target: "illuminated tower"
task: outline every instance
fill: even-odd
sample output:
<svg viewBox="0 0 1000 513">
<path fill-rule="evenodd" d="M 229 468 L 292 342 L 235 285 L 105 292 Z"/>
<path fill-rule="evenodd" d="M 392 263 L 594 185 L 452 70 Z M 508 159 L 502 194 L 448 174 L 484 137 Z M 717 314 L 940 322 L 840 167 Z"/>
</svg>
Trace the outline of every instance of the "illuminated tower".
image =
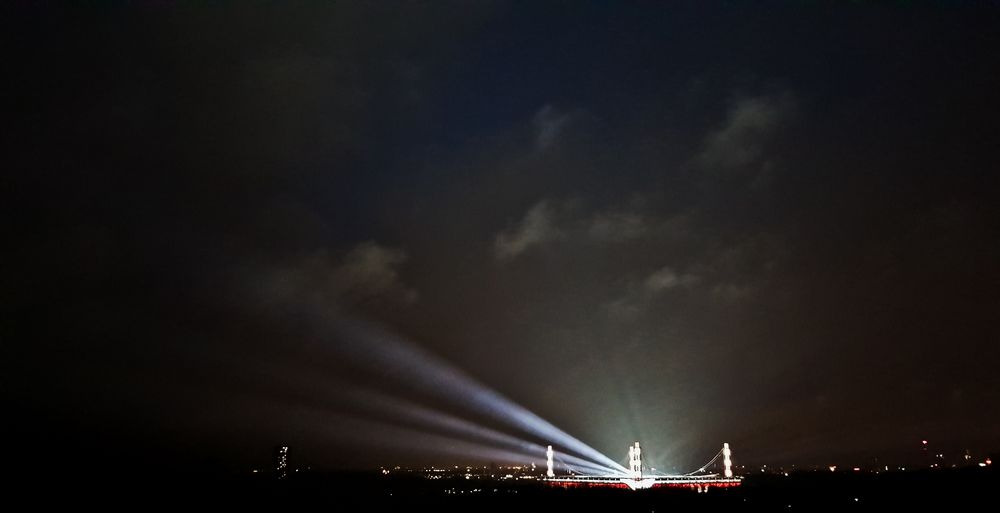
<svg viewBox="0 0 1000 513">
<path fill-rule="evenodd" d="M 641 479 L 641 451 L 639 443 L 636 441 L 634 445 L 629 447 L 630 472 L 633 479 Z"/>
<path fill-rule="evenodd" d="M 731 457 L 731 450 L 728 443 L 724 443 L 722 452 L 724 458 L 723 462 L 724 466 L 724 476 L 727 478 L 733 478 L 733 473 L 731 468 L 732 464 Z"/>
<path fill-rule="evenodd" d="M 553 462 L 554 452 L 550 444 L 547 448 L 546 454 L 547 462 L 547 466 L 546 477 L 551 478 L 555 476 L 553 468 Z"/>
</svg>

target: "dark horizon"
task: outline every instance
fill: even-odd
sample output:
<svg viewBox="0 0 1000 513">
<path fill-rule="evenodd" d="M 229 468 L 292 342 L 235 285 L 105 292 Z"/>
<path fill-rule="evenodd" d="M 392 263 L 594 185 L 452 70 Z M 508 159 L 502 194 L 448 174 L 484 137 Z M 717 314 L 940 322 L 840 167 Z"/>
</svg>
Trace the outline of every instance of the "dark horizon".
<svg viewBox="0 0 1000 513">
<path fill-rule="evenodd" d="M 321 4 L 114 2 L 75 6 L 52 2 L 13 2 L 3 8 L 6 33 L 4 216 L 8 226 L 2 278 L 3 397 L 15 446 L 41 465 L 93 459 L 238 472 L 266 464 L 275 445 L 291 445 L 300 461 L 331 470 L 534 457 L 548 443 L 579 456 L 589 448 L 620 463 L 629 442 L 641 440 L 652 465 L 678 472 L 696 468 L 729 441 L 738 465 L 862 464 L 876 457 L 903 464 L 921 463 L 920 440 L 956 460 L 967 449 L 977 458 L 1000 451 L 1000 175 L 996 158 L 1000 142 L 1000 6 L 995 2 L 701 2 L 653 3 L 442 1 Z"/>
</svg>

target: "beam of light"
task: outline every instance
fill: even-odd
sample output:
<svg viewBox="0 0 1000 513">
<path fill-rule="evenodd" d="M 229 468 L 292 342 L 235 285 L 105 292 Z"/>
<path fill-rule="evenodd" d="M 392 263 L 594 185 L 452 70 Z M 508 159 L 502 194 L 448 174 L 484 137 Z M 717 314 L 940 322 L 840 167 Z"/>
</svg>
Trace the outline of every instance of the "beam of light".
<svg viewBox="0 0 1000 513">
<path fill-rule="evenodd" d="M 592 466 L 571 464 L 559 458 L 555 458 L 554 473 L 557 475 L 568 473 L 583 476 L 608 477 L 626 477 L 616 471 L 610 471 L 606 469 L 596 469 Z"/>
<path fill-rule="evenodd" d="M 355 450 L 359 448 L 372 449 L 391 449 L 396 452 L 435 456 L 447 456 L 463 458 L 463 462 L 479 462 L 488 461 L 521 465 L 534 459 L 540 459 L 539 454 L 500 448 L 425 431 L 420 429 L 339 411 L 331 411 L 328 407 L 316 402 L 291 404 L 282 397 L 263 398 L 256 395 L 247 395 L 234 400 L 239 402 L 248 401 L 243 405 L 263 411 L 280 412 L 261 420 L 265 423 L 274 420 L 285 427 L 281 419 L 294 418 L 300 431 L 318 439 L 332 440 L 335 445 L 346 444 Z"/>
<path fill-rule="evenodd" d="M 373 390 L 354 389 L 346 394 L 356 403 L 418 424 L 442 430 L 446 432 L 465 436 L 516 450 L 521 453 L 544 456 L 546 448 L 541 445 L 486 427 L 474 423 L 470 421 L 398 398 L 392 397 Z M 614 474 L 614 469 L 596 464 L 573 455 L 562 453 L 567 466 L 571 465 L 582 473 L 584 468 L 589 473 Z"/>
<path fill-rule="evenodd" d="M 554 451 L 553 458 L 556 470 L 563 469 L 573 473 L 588 476 L 602 476 L 627 477 L 626 474 L 614 469 L 610 469 L 606 467 L 601 467 L 589 462 L 565 453 L 559 453 Z"/>
<path fill-rule="evenodd" d="M 618 475 L 621 473 L 615 469 L 599 465 L 573 455 L 562 452 L 556 452 L 557 456 L 554 455 L 554 460 L 560 462 L 562 467 L 572 470 L 578 474 L 593 475 Z"/>
<path fill-rule="evenodd" d="M 339 344 L 353 360 L 365 363 L 377 363 L 380 369 L 387 372 L 408 385 L 418 386 L 427 392 L 458 404 L 516 428 L 596 463 L 600 466 L 627 472 L 623 466 L 530 411 L 479 382 L 437 357 L 400 337 L 361 321 L 341 319 L 333 323 L 333 328 L 345 343 Z"/>
<path fill-rule="evenodd" d="M 334 379 L 322 373 L 314 373 L 301 369 L 280 371 L 284 384 L 291 389 L 287 394 L 277 396 L 284 403 L 293 402 L 313 409 L 326 410 L 332 400 L 338 406 L 355 408 L 373 415 L 381 421 L 404 421 L 410 424 L 447 433 L 469 437 L 519 451 L 534 458 L 545 454 L 545 447 L 538 444 L 408 400 L 391 396 L 373 389 L 360 387 Z M 615 470 L 561 451 L 567 467 L 572 466 L 575 472 L 604 475 L 617 474 Z M 316 399 L 316 390 L 331 390 L 336 391 L 324 399 Z"/>
<path fill-rule="evenodd" d="M 360 440 L 369 445 L 379 445 L 370 433 L 381 432 L 395 426 L 394 436 L 412 437 L 419 431 L 411 428 L 426 428 L 486 442 L 510 450 L 508 454 L 524 454 L 522 459 L 506 459 L 502 461 L 519 464 L 542 458 L 546 449 L 540 445 L 407 400 L 391 396 L 373 389 L 363 388 L 331 378 L 328 374 L 300 368 L 269 368 L 261 371 L 267 376 L 280 375 L 285 388 L 283 394 L 269 388 L 268 397 L 283 407 L 294 407 L 301 411 L 309 411 L 326 415 L 341 415 L 340 419 L 362 426 L 360 432 L 368 435 Z M 596 475 L 613 475 L 616 471 L 570 454 L 562 453 L 563 467 L 579 474 Z M 463 456 L 477 456 L 479 460 L 489 461 L 495 447 L 485 446 L 475 454 L 469 446 L 456 453 Z M 333 405 L 355 408 L 373 415 L 377 418 L 330 412 L 331 400 Z M 319 398 L 316 390 L 332 391 Z M 392 424 L 399 420 L 407 421 L 409 425 Z M 328 419 L 321 419 L 318 423 L 323 425 Z M 409 448 L 398 444 L 396 448 Z M 261 400 L 260 396 L 252 396 L 257 400 Z M 434 453 L 429 449 L 422 452 Z"/>
<path fill-rule="evenodd" d="M 507 450 L 478 443 L 453 438 L 393 424 L 366 419 L 355 416 L 336 413 L 321 412 L 324 422 L 334 421 L 339 428 L 337 437 L 340 441 L 372 447 L 388 448 L 422 454 L 455 456 L 465 458 L 469 461 L 481 461 L 485 460 L 494 462 L 520 465 L 531 459 L 534 455 L 519 451 Z"/>
<path fill-rule="evenodd" d="M 285 309 L 291 307 L 298 315 L 300 320 L 310 320 L 309 326 L 321 341 L 328 341 L 340 355 L 356 365 L 390 377 L 410 387 L 467 408 L 559 447 L 566 452 L 590 461 L 596 469 L 626 472 L 623 466 L 523 407 L 472 378 L 450 364 L 403 338 L 360 320 L 341 317 L 317 301 L 297 301 L 286 297 Z"/>
</svg>

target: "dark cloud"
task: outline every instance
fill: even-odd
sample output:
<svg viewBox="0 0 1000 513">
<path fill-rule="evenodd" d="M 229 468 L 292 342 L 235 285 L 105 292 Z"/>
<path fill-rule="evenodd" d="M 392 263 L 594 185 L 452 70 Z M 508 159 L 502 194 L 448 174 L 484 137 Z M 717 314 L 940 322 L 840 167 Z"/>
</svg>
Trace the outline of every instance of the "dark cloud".
<svg viewBox="0 0 1000 513">
<path fill-rule="evenodd" d="M 610 206 L 606 209 L 589 211 L 581 199 L 566 199 L 562 200 L 544 199 L 530 207 L 516 226 L 496 234 L 494 250 L 499 260 L 510 260 L 535 247 L 561 242 L 565 243 L 591 245 L 619 244 L 640 238 L 660 220 L 647 218 L 642 208 L 636 205 L 627 207 Z"/>
<path fill-rule="evenodd" d="M 305 301 L 335 308 L 341 305 L 351 305 L 387 302 L 406 305 L 416 301 L 419 296 L 417 291 L 400 282 L 399 269 L 407 260 L 407 254 L 401 250 L 383 247 L 372 241 L 366 241 L 355 246 L 339 259 L 335 259 L 327 249 L 307 255 L 276 270 L 260 292 L 263 300 L 270 298 L 279 301 Z"/>
<path fill-rule="evenodd" d="M 732 105 L 723 125 L 706 135 L 703 147 L 696 160 L 699 165 L 711 171 L 718 172 L 741 167 L 754 163 L 762 157 L 768 138 L 779 124 L 789 118 L 793 100 L 789 92 L 776 96 L 752 97 L 738 99 Z"/>
<path fill-rule="evenodd" d="M 539 245 L 563 237 L 563 232 L 556 225 L 555 212 L 548 202 L 541 201 L 530 208 L 517 227 L 510 231 L 501 232 L 496 236 L 495 249 L 497 258 L 502 260 L 513 258 L 525 252 L 533 246 Z"/>
<path fill-rule="evenodd" d="M 555 144 L 562 133 L 573 120 L 573 113 L 558 113 L 552 106 L 547 104 L 540 109 L 535 115 L 533 119 L 533 126 L 535 134 L 535 145 L 538 150 L 544 150 Z"/>
<path fill-rule="evenodd" d="M 698 280 L 697 276 L 690 274 L 679 275 L 672 269 L 668 265 L 657 270 L 648 276 L 644 282 L 645 288 L 651 292 L 657 293 L 666 290 L 679 286 L 689 285 L 694 283 Z"/>
</svg>

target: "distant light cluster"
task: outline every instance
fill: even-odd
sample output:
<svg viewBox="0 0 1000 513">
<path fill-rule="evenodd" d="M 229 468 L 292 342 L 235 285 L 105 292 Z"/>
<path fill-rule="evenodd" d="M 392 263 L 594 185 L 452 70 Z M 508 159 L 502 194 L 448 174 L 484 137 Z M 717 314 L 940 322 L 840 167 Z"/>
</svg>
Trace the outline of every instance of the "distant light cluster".
<svg viewBox="0 0 1000 513">
<path fill-rule="evenodd" d="M 289 446 L 279 446 L 277 453 L 276 471 L 278 479 L 284 479 L 287 477 L 288 459 Z"/>
</svg>

